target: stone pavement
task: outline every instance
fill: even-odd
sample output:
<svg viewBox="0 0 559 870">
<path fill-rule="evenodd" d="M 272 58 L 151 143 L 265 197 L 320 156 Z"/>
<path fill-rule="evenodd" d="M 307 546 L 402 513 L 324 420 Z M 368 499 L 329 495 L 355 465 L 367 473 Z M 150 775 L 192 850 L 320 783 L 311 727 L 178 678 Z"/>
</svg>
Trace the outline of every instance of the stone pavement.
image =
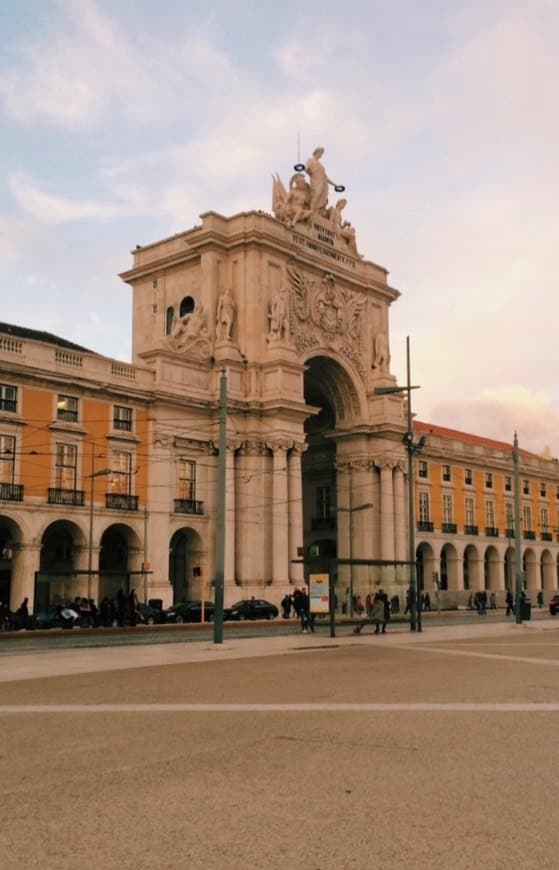
<svg viewBox="0 0 559 870">
<path fill-rule="evenodd" d="M 60 870 L 150 868 L 321 870 L 515 868 L 544 870 L 558 866 L 552 826 L 558 804 L 553 759 L 559 712 L 559 625 L 550 620 L 524 624 L 499 623 L 429 628 L 417 635 L 402 627 L 383 635 L 295 635 L 226 641 L 218 647 L 206 642 L 6 655 L 0 656 L 0 783 L 0 811 L 3 822 L 3 853 L 9 866 Z"/>
</svg>

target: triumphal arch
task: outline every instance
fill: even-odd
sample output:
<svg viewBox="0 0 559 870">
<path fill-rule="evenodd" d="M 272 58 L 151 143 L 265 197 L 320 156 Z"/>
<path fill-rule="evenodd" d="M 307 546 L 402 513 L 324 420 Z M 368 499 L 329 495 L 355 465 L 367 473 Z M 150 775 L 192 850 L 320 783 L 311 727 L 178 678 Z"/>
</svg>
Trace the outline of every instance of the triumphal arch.
<svg viewBox="0 0 559 870">
<path fill-rule="evenodd" d="M 342 187 L 331 181 L 323 164 L 323 148 L 317 148 L 305 164 L 297 165 L 286 184 L 277 173 L 272 182 L 272 213 L 253 211 L 226 217 L 214 212 L 203 213 L 200 226 L 133 251 L 134 266 L 121 277 L 133 286 L 133 362 L 154 370 L 156 386 L 151 409 L 149 530 L 154 577 L 170 582 L 176 597 L 201 593 L 199 584 L 213 576 L 215 550 L 219 381 L 222 370 L 227 372 L 226 538 L 225 600 L 255 594 L 277 600 L 303 580 L 307 557 L 335 566 L 336 594 L 341 601 L 351 594 L 364 594 L 377 584 L 396 592 L 406 580 L 397 567 L 357 564 L 357 560 L 406 561 L 407 545 L 405 462 L 402 440 L 405 422 L 401 395 L 375 395 L 375 388 L 396 384 L 390 369 L 389 309 L 400 293 L 389 285 L 387 271 L 360 253 L 356 232 L 345 216 L 347 204 Z M 355 567 L 327 561 L 336 557 L 356 561 Z"/>
</svg>

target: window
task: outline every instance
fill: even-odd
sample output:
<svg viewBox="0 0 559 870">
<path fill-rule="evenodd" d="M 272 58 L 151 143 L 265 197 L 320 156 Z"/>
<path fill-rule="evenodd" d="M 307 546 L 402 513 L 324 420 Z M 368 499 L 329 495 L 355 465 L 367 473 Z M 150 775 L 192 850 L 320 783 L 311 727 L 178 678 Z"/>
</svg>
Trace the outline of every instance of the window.
<svg viewBox="0 0 559 870">
<path fill-rule="evenodd" d="M 424 460 L 420 460 L 418 466 L 418 476 L 421 478 L 428 478 L 428 463 Z"/>
<path fill-rule="evenodd" d="M 540 517 L 541 533 L 545 533 L 549 532 L 549 516 L 547 508 L 541 508 L 540 513 Z"/>
<path fill-rule="evenodd" d="M 132 473 L 132 454 L 127 451 L 118 451 L 114 450 L 111 455 L 111 487 L 112 493 L 131 495 Z"/>
<path fill-rule="evenodd" d="M 485 487 L 488 488 L 493 488 L 493 474 L 489 472 L 486 472 L 485 477 Z"/>
<path fill-rule="evenodd" d="M 505 481 L 504 485 L 505 491 L 510 492 L 512 491 L 512 478 L 509 476 L 505 476 Z"/>
<path fill-rule="evenodd" d="M 328 519 L 331 515 L 331 488 L 327 486 L 321 486 L 316 488 L 316 519 Z"/>
<path fill-rule="evenodd" d="M 523 519 L 524 531 L 532 531 L 532 513 L 531 506 L 527 505 L 523 505 Z"/>
<path fill-rule="evenodd" d="M 66 422 L 78 422 L 78 412 L 79 402 L 77 398 L 65 395 L 59 395 L 57 401 L 57 419 Z"/>
<path fill-rule="evenodd" d="M 194 501 L 196 498 L 196 463 L 181 457 L 178 463 L 178 498 L 184 501 Z"/>
<path fill-rule="evenodd" d="M 172 306 L 167 308 L 166 312 L 165 331 L 166 335 L 172 335 L 174 316 L 174 309 Z"/>
<path fill-rule="evenodd" d="M 540 497 L 545 498 L 547 498 L 547 486 L 545 482 L 541 482 L 540 485 Z"/>
<path fill-rule="evenodd" d="M 17 408 L 17 387 L 3 384 L 0 384 L 0 411 L 16 412 Z"/>
<path fill-rule="evenodd" d="M 194 299 L 189 296 L 184 298 L 183 298 L 180 304 L 179 315 L 181 318 L 188 314 L 192 313 L 194 311 L 195 303 Z"/>
<path fill-rule="evenodd" d="M 449 524 L 453 523 L 453 502 L 452 495 L 448 494 L 443 494 L 442 499 L 443 520 L 442 520 L 444 524 Z"/>
<path fill-rule="evenodd" d="M 507 530 L 513 531 L 514 527 L 514 515 L 513 504 L 510 502 L 505 502 L 505 526 Z"/>
<path fill-rule="evenodd" d="M 113 426 L 115 430 L 131 432 L 132 430 L 132 408 L 118 405 L 115 405 L 113 411 Z"/>
<path fill-rule="evenodd" d="M 523 483 L 523 494 L 528 495 L 530 494 L 530 484 L 528 480 L 524 480 Z"/>
<path fill-rule="evenodd" d="M 466 526 L 475 526 L 475 504 L 473 498 L 469 497 L 465 499 L 465 514 Z"/>
<path fill-rule="evenodd" d="M 442 468 L 442 477 L 443 481 L 447 482 L 451 481 L 451 466 L 449 465 L 443 465 Z"/>
<path fill-rule="evenodd" d="M 70 444 L 56 443 L 55 488 L 65 490 L 76 490 L 77 461 L 77 447 Z"/>
<path fill-rule="evenodd" d="M 558 499 L 559 501 L 559 485 L 557 485 L 556 488 L 556 499 Z"/>
<path fill-rule="evenodd" d="M 419 492 L 419 522 L 429 522 L 429 492 Z"/>
<path fill-rule="evenodd" d="M 464 481 L 466 485 L 472 485 L 473 481 L 473 477 L 472 470 L 468 468 L 466 468 L 464 472 Z"/>
<path fill-rule="evenodd" d="M 15 466 L 15 436 L 7 435 L 0 435 L 0 483 L 13 484 L 14 480 Z"/>
<path fill-rule="evenodd" d="M 486 512 L 486 527 L 493 528 L 496 526 L 495 520 L 495 504 L 493 500 L 487 500 L 485 504 Z"/>
</svg>

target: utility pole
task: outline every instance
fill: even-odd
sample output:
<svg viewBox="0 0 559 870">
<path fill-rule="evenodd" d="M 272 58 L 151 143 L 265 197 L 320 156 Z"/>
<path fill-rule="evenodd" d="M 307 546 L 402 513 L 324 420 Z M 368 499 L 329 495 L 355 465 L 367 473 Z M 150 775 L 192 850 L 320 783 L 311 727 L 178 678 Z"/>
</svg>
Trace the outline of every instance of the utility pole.
<svg viewBox="0 0 559 870">
<path fill-rule="evenodd" d="M 227 374 L 224 368 L 221 373 L 220 382 L 219 445 L 218 460 L 218 488 L 217 511 L 216 544 L 215 571 L 215 600 L 214 621 L 213 642 L 220 645 L 223 641 L 224 574 L 225 560 L 225 518 L 226 496 L 226 426 L 227 404 Z"/>
<path fill-rule="evenodd" d="M 522 622 L 521 606 L 522 600 L 522 590 L 523 582 L 521 542 L 520 513 L 520 477 L 519 460 L 518 439 L 516 430 L 514 434 L 513 451 L 514 483 L 514 507 L 515 573 L 515 620 L 518 625 Z"/>
</svg>

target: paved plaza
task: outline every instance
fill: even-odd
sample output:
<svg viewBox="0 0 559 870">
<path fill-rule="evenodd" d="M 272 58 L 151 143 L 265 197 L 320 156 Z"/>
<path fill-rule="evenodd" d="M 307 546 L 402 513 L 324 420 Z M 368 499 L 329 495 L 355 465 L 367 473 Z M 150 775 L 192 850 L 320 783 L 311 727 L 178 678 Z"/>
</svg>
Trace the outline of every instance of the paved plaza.
<svg viewBox="0 0 559 870">
<path fill-rule="evenodd" d="M 371 868 L 496 868 L 555 868 L 559 864 L 553 831 L 559 797 L 554 760 L 559 708 L 559 625 L 544 620 L 520 626 L 504 623 L 429 628 L 418 636 L 399 626 L 382 635 L 289 635 L 229 640 L 218 646 L 203 642 L 0 655 L 1 811 L 6 866 L 63 870 L 127 868 L 225 870 L 367 870 Z"/>
</svg>

